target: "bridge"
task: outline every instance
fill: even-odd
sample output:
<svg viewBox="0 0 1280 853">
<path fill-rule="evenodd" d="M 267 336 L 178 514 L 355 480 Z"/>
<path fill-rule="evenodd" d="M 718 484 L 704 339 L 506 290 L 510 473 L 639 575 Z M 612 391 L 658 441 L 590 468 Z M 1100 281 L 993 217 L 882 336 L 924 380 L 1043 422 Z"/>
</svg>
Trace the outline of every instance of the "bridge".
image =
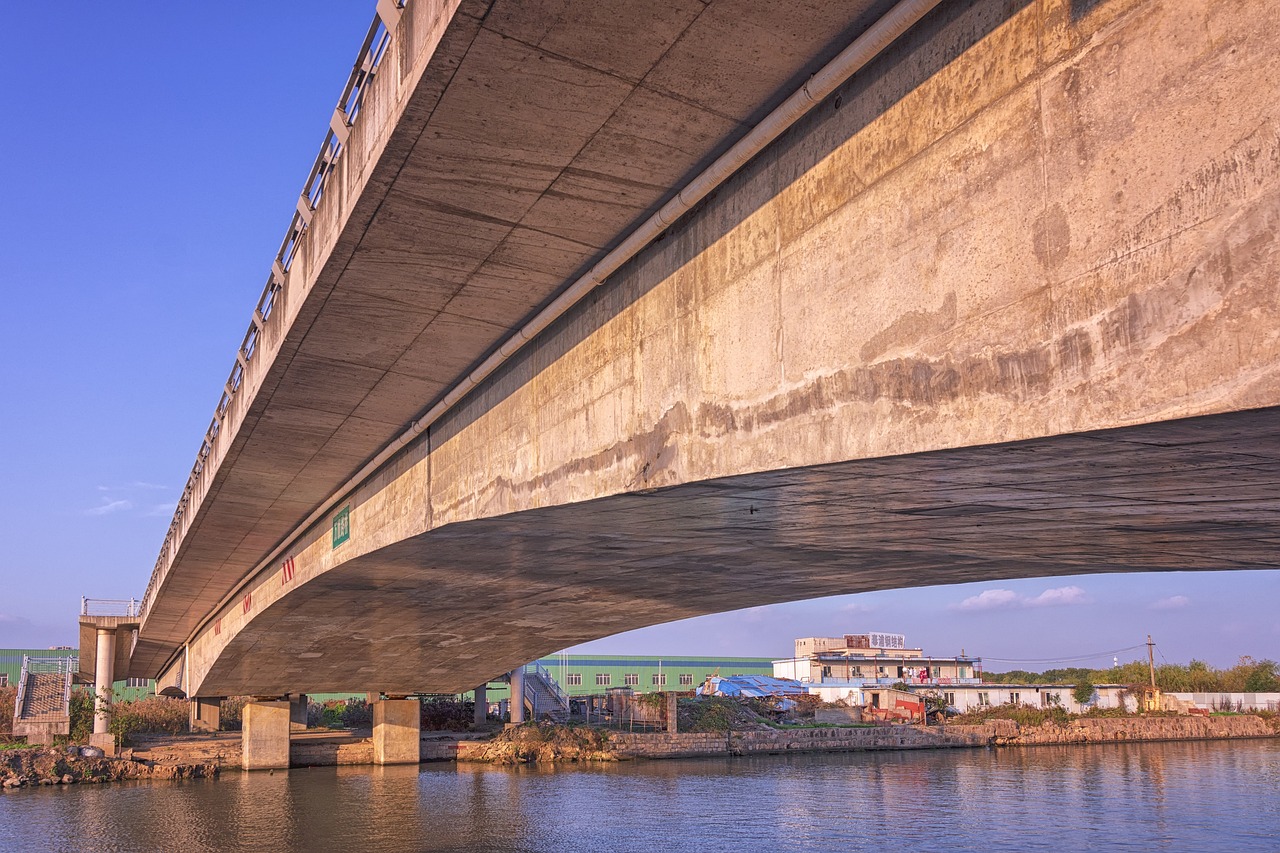
<svg viewBox="0 0 1280 853">
<path fill-rule="evenodd" d="M 361 689 L 388 695 L 461 691 L 559 648 L 632 628 L 731 608 L 891 587 L 1090 572 L 1273 568 L 1280 532 L 1275 486 L 1280 477 L 1280 316 L 1275 235 L 1280 213 L 1280 41 L 1267 0 L 1154 4 L 1131 0 L 921 0 L 750 4 L 734 0 L 666 0 L 637 7 L 586 1 L 382 0 L 263 290 L 147 589 L 128 668 L 192 697 Z"/>
</svg>

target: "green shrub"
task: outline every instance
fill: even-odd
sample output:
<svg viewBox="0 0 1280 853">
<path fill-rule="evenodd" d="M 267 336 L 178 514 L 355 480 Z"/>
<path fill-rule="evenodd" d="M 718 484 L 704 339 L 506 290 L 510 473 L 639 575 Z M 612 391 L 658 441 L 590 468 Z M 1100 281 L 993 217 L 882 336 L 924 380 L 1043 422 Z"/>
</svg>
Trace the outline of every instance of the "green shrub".
<svg viewBox="0 0 1280 853">
<path fill-rule="evenodd" d="M 179 734 L 187 732 L 189 725 L 190 704 L 189 700 L 153 696 L 141 699 L 115 703 L 110 730 L 123 743 L 131 734 L 156 733 Z"/>
<path fill-rule="evenodd" d="M 0 740 L 12 739 L 12 723 L 15 710 L 14 706 L 16 701 L 16 687 L 2 687 L 0 691 Z"/>
<path fill-rule="evenodd" d="M 370 728 L 373 722 L 372 717 L 372 706 L 366 699 L 350 699 L 346 701 L 340 717 L 343 727 L 350 729 L 359 728 Z"/>
<path fill-rule="evenodd" d="M 421 726 L 423 731 L 453 731 L 458 732 L 470 730 L 473 726 L 475 703 L 471 700 L 460 700 L 451 695 L 424 697 L 421 701 Z"/>
<path fill-rule="evenodd" d="M 224 698 L 221 704 L 220 717 L 220 729 L 224 731 L 241 731 L 243 723 L 243 707 L 250 701 L 252 697 L 242 696 Z"/>
<path fill-rule="evenodd" d="M 73 690 L 71 694 L 69 711 L 70 721 L 70 740 L 75 743 L 86 743 L 93 730 L 94 714 L 94 694 L 91 690 Z"/>
<path fill-rule="evenodd" d="M 1077 703 L 1085 705 L 1092 701 L 1095 690 L 1094 684 L 1088 678 L 1084 678 L 1079 681 L 1075 687 L 1072 694 Z"/>
</svg>

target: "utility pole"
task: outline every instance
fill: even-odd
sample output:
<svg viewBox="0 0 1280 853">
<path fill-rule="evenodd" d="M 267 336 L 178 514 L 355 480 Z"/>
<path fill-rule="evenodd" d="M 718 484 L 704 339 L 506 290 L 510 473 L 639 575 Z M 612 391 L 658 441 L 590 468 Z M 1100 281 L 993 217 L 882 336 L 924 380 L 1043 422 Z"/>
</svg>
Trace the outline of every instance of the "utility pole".
<svg viewBox="0 0 1280 853">
<path fill-rule="evenodd" d="M 1156 687 L 1156 682 L 1154 670 L 1154 662 L 1153 649 L 1154 645 L 1150 634 L 1148 634 L 1147 643 L 1149 654 L 1149 669 L 1151 686 L 1154 690 Z"/>
</svg>

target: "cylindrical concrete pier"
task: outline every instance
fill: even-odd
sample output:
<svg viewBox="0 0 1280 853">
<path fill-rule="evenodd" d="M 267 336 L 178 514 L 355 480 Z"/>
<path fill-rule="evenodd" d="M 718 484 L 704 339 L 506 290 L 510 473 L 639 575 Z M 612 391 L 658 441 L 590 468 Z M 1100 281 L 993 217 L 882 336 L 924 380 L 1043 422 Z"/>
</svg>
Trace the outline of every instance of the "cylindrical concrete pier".
<svg viewBox="0 0 1280 853">
<path fill-rule="evenodd" d="M 524 666 L 512 670 L 509 675 L 510 687 L 510 721 L 513 725 L 525 722 L 524 691 Z"/>
<path fill-rule="evenodd" d="M 104 734 L 109 732 L 111 720 L 111 694 L 114 677 L 113 668 L 114 664 L 116 635 L 114 630 L 98 628 L 97 635 L 95 673 L 95 710 L 93 734 Z"/>
</svg>

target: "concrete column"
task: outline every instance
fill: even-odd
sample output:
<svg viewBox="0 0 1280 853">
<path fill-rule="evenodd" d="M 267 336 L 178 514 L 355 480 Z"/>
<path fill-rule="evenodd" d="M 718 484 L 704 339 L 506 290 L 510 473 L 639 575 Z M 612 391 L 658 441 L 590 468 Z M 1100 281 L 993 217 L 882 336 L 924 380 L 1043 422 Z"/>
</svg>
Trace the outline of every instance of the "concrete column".
<svg viewBox="0 0 1280 853">
<path fill-rule="evenodd" d="M 246 703 L 242 712 L 242 770 L 287 769 L 289 765 L 290 707 L 289 701 L 264 701 Z"/>
<path fill-rule="evenodd" d="M 195 732 L 217 732 L 220 728 L 220 707 L 224 697 L 192 697 L 190 704 L 190 731 Z"/>
<path fill-rule="evenodd" d="M 475 697 L 474 722 L 477 726 L 483 726 L 487 721 L 487 683 L 477 686 L 474 691 Z"/>
<path fill-rule="evenodd" d="M 97 637 L 95 675 L 95 712 L 93 734 L 108 734 L 111 721 L 111 692 L 114 679 L 115 642 L 116 638 L 115 631 L 111 629 L 97 628 Z"/>
<path fill-rule="evenodd" d="M 667 732 L 675 734 L 678 730 L 678 696 L 674 693 L 666 693 L 667 722 Z"/>
<path fill-rule="evenodd" d="M 379 700 L 373 704 L 373 734 L 374 762 L 379 765 L 419 763 L 421 756 L 421 703 L 415 699 L 398 699 L 394 700 Z"/>
<path fill-rule="evenodd" d="M 307 718 L 308 698 L 306 694 L 292 694 L 290 697 L 290 727 L 292 731 L 305 730 L 307 727 Z"/>
<path fill-rule="evenodd" d="M 524 667 L 520 666 L 510 672 L 509 677 L 511 693 L 510 720 L 511 724 L 522 724 L 525 720 L 524 691 Z"/>
</svg>

